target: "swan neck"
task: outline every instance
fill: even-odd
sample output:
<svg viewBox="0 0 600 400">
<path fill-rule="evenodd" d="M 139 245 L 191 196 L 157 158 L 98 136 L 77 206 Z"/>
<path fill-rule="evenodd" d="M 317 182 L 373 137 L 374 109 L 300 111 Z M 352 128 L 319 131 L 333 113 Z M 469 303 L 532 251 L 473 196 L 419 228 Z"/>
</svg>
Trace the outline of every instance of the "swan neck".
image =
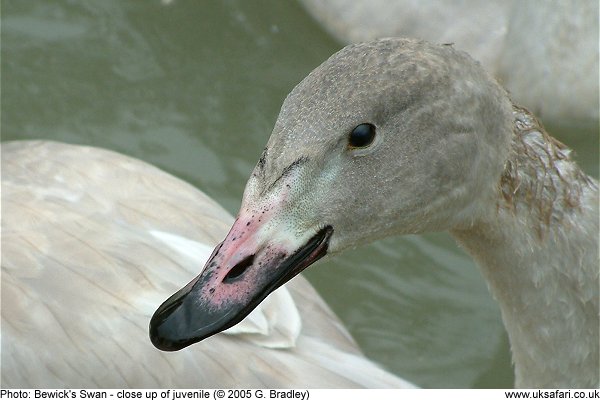
<svg viewBox="0 0 600 400">
<path fill-rule="evenodd" d="M 466 229 L 457 229 L 451 232 L 457 240 L 477 261 L 492 293 L 498 301 L 511 344 L 517 387 L 590 387 L 599 385 L 599 330 L 598 203 L 598 185 L 593 179 L 584 174 L 570 158 L 570 150 L 547 134 L 537 120 L 525 110 L 515 107 L 512 147 L 502 175 L 497 186 L 497 195 L 481 218 Z"/>
</svg>

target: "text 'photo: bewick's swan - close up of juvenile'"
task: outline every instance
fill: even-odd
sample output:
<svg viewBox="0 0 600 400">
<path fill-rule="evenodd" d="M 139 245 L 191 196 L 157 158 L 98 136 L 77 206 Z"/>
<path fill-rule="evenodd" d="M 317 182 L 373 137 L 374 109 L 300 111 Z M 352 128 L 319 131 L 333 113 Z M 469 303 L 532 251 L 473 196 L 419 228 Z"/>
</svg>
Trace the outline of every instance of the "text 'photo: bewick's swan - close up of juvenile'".
<svg viewBox="0 0 600 400">
<path fill-rule="evenodd" d="M 311 287 L 297 274 L 322 257 L 390 235 L 447 231 L 474 257 L 500 306 L 511 345 L 517 387 L 594 387 L 599 385 L 598 185 L 571 160 L 568 148 L 547 134 L 534 116 L 512 102 L 504 90 L 473 59 L 450 46 L 405 39 L 386 39 L 345 47 L 308 75 L 286 98 L 272 134 L 246 186 L 241 207 L 235 221 L 206 196 L 151 166 L 113 153 L 46 142 L 15 142 L 2 144 L 2 321 L 2 386 L 97 386 L 390 387 L 410 387 L 409 383 L 386 372 L 364 358 L 343 327 Z M 201 274 L 158 307 L 167 295 L 207 258 Z M 117 364 L 109 348 L 129 356 Z M 65 350 L 58 355 L 35 337 Z M 91 359 L 77 358 L 78 352 L 88 352 L 92 342 Z M 45 329 L 29 330 L 33 320 Z M 212 335 L 228 329 L 228 335 Z"/>
</svg>

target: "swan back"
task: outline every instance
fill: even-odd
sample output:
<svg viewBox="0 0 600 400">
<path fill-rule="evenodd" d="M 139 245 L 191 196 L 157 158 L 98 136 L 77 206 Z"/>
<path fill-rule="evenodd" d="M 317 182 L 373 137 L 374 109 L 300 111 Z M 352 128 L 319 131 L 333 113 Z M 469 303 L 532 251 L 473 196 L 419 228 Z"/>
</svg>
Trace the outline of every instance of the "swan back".
<svg viewBox="0 0 600 400">
<path fill-rule="evenodd" d="M 343 326 L 306 280 L 301 278 L 274 293 L 265 304 L 234 330 L 215 337 L 209 342 L 175 353 L 160 352 L 151 345 L 147 332 L 150 316 L 163 299 L 199 271 L 215 245 L 226 233 L 233 218 L 207 196 L 185 183 L 143 162 L 106 150 L 48 142 L 2 142 L 2 387 L 401 387 L 410 385 L 365 359 Z"/>
<path fill-rule="evenodd" d="M 359 1 L 337 0 L 300 0 L 301 4 L 323 27 L 344 44 L 357 43 L 388 37 L 413 37 L 437 43 L 453 43 L 482 63 L 494 76 L 498 77 L 517 102 L 536 112 L 548 124 L 567 126 L 597 126 L 599 110 L 598 95 L 598 2 L 585 0 L 555 1 L 531 0 L 526 2 L 497 0 L 449 2 L 441 0 L 418 2 L 407 0 L 381 0 Z"/>
</svg>

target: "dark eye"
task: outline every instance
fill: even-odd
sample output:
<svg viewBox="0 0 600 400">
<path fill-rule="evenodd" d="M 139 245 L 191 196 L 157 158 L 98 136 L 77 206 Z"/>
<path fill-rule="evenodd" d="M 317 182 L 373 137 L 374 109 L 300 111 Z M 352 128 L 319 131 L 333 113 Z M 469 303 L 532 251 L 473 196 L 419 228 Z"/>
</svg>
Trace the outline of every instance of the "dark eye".
<svg viewBox="0 0 600 400">
<path fill-rule="evenodd" d="M 354 148 L 360 148 L 365 147 L 371 144 L 375 138 L 376 130 L 375 126 L 369 123 L 364 123 L 355 127 L 349 135 L 348 141 L 349 147 Z"/>
</svg>

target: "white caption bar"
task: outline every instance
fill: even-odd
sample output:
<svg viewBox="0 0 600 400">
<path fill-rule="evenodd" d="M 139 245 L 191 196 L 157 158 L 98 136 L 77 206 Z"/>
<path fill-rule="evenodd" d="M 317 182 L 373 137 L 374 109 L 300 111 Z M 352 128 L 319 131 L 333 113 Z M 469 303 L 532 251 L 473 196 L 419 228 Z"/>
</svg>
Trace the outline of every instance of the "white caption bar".
<svg viewBox="0 0 600 400">
<path fill-rule="evenodd" d="M 508 399 L 600 399 L 600 389 L 516 390 L 492 389 L 488 390 L 448 389 L 436 389 L 376 390 L 322 389 L 169 389 L 144 390 L 126 389 L 108 389 L 104 390 L 88 389 L 0 389 L 0 399 L 70 399 L 74 400 L 87 399 L 144 400 L 183 400 L 202 399 L 219 400 L 223 399 L 232 400 L 294 399 L 301 400 L 318 400 L 336 398 L 342 398 L 346 400 L 400 400 L 458 399 L 463 400 Z"/>
</svg>

